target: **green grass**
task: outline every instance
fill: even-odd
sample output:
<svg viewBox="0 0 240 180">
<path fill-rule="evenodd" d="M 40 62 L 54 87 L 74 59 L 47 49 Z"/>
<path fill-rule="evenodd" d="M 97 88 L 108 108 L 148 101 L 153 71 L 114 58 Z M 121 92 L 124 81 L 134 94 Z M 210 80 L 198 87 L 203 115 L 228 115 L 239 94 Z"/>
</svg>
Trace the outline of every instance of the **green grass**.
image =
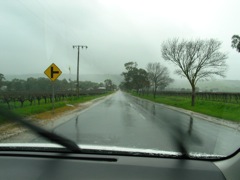
<svg viewBox="0 0 240 180">
<path fill-rule="evenodd" d="M 44 100 L 41 100 L 40 105 L 36 104 L 30 105 L 30 103 L 29 102 L 25 102 L 23 107 L 20 107 L 20 103 L 16 102 L 15 105 L 16 108 L 12 109 L 13 112 L 19 115 L 24 117 L 38 114 L 44 112 L 53 110 L 52 109 L 52 104 L 51 102 L 47 102 L 46 105 Z M 74 97 L 65 99 L 66 100 L 60 101 L 56 101 L 54 104 L 55 109 L 66 106 L 66 104 L 70 104 L 75 105 L 73 104 L 83 103 L 94 99 L 108 95 L 112 93 L 113 92 L 108 92 L 110 93 L 107 93 L 99 95 L 91 95 L 81 96 L 78 98 Z M 0 115 L 0 124 L 2 124 L 6 122 L 6 119 Z M 6 103 L 1 105 L 7 107 L 7 105 Z M 13 104 L 10 105 L 13 106 Z"/>
<path fill-rule="evenodd" d="M 153 101 L 155 102 L 164 104 L 181 108 L 204 114 L 215 117 L 233 121 L 238 122 L 240 122 L 240 105 L 238 104 L 227 103 L 211 101 L 207 101 L 196 99 L 196 102 L 194 107 L 191 106 L 191 98 L 182 97 L 176 96 L 157 96 L 155 100 L 152 95 L 140 95 L 140 96 L 135 93 L 131 93 L 132 95 Z"/>
</svg>

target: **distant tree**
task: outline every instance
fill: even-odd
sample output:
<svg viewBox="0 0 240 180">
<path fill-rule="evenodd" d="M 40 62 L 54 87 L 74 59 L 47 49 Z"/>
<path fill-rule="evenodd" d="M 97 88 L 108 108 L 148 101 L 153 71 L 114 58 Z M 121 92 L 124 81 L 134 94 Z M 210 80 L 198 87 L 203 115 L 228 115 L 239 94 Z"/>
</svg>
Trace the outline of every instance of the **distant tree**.
<svg viewBox="0 0 240 180">
<path fill-rule="evenodd" d="M 113 90 L 113 84 L 111 79 L 108 79 L 104 80 L 106 90 Z"/>
<path fill-rule="evenodd" d="M 98 83 L 93 82 L 89 81 L 80 81 L 80 88 L 83 90 L 97 89 L 98 85 L 99 87 Z"/>
<path fill-rule="evenodd" d="M 101 82 L 101 84 L 100 82 L 98 86 L 100 87 L 104 87 L 104 83 Z"/>
<path fill-rule="evenodd" d="M 37 87 L 38 85 L 37 89 L 40 90 L 42 91 L 40 92 L 44 92 L 47 93 L 45 92 L 51 93 L 52 91 L 52 84 L 51 82 L 48 78 L 40 77 L 38 78 L 37 79 Z M 56 80 L 54 83 L 55 83 L 58 81 Z M 57 89 L 56 87 L 55 89 Z"/>
<path fill-rule="evenodd" d="M 5 79 L 4 75 L 0 73 L 0 81 L 6 80 Z"/>
<path fill-rule="evenodd" d="M 15 80 L 14 78 L 11 82 L 11 89 L 14 91 L 26 91 L 26 81 L 24 80 L 15 78 Z"/>
<path fill-rule="evenodd" d="M 138 93 L 140 89 L 147 87 L 149 87 L 148 73 L 147 74 L 146 70 L 139 68 L 137 68 L 137 63 L 135 62 L 129 62 L 124 64 L 125 68 L 127 71 L 122 73 L 122 76 L 124 76 L 124 84 L 122 84 L 120 85 L 126 89 L 132 90 L 130 89 L 135 89 L 137 92 Z"/>
<path fill-rule="evenodd" d="M 167 68 L 167 67 L 164 66 L 157 62 L 155 63 L 148 63 L 147 68 L 148 76 L 150 83 L 150 84 L 153 88 L 153 94 L 154 98 L 156 97 L 156 93 L 158 88 L 163 89 L 167 86 L 172 82 L 173 82 L 173 78 L 172 80 L 169 76 L 169 72 Z"/>
<path fill-rule="evenodd" d="M 133 75 L 135 71 L 136 73 L 137 69 L 137 63 L 135 62 L 129 62 L 124 64 L 125 68 L 127 71 L 128 72 L 124 72 L 120 75 L 124 76 L 124 85 L 125 89 L 130 89 L 134 88 L 133 85 Z"/>
<path fill-rule="evenodd" d="M 0 73 L 0 88 L 3 84 L 3 82 L 5 79 L 4 75 Z"/>
<path fill-rule="evenodd" d="M 198 40 L 190 41 L 184 40 L 180 41 L 177 39 L 173 39 L 162 43 L 161 50 L 162 56 L 164 60 L 169 61 L 177 65 L 179 69 L 176 70 L 176 74 L 187 78 L 192 88 L 192 100 L 191 105 L 194 106 L 195 104 L 195 99 L 196 85 L 198 81 L 210 78 L 214 75 L 216 75 L 224 77 L 225 72 L 227 67 L 225 60 L 227 59 L 227 55 L 219 51 L 222 43 L 214 39 L 206 40 Z"/>
<path fill-rule="evenodd" d="M 126 89 L 125 84 L 125 82 L 121 82 L 119 85 L 119 87 L 121 90 L 125 90 Z"/>
<path fill-rule="evenodd" d="M 31 78 L 27 78 L 26 85 L 26 89 L 27 91 L 32 93 L 37 92 L 39 92 L 37 80 L 36 78 L 30 77 Z"/>
<path fill-rule="evenodd" d="M 240 51 L 240 36 L 238 35 L 233 35 L 232 38 L 232 48 L 235 48 L 239 53 Z"/>
<path fill-rule="evenodd" d="M 133 80 L 133 85 L 135 90 L 136 88 L 137 92 L 139 92 L 140 89 L 147 88 L 150 86 L 150 81 L 149 83 L 148 75 L 147 71 L 141 68 L 140 68 L 138 69 L 137 70 L 135 75 L 134 73 Z"/>
</svg>

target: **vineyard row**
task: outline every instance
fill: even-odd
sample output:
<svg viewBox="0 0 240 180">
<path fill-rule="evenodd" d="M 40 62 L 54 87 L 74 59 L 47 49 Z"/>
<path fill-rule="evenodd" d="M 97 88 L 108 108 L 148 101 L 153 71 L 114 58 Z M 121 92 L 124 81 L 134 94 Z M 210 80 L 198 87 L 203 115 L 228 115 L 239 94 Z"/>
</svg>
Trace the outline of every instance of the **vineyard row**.
<svg viewBox="0 0 240 180">
<path fill-rule="evenodd" d="M 41 92 L 37 93 L 21 92 L 7 92 L 9 93 L 4 92 L 6 93 L 1 93 L 0 98 L 0 103 L 2 103 L 7 104 L 7 105 L 9 109 L 13 108 L 12 106 L 11 108 L 11 103 L 15 103 L 18 102 L 20 103 L 20 107 L 23 107 L 25 102 L 29 102 L 31 106 L 35 101 L 39 106 L 43 101 L 45 104 L 53 101 L 52 93 L 47 93 Z M 77 93 L 75 92 L 68 91 L 64 92 L 56 92 L 54 96 L 54 99 L 56 102 L 65 100 L 66 99 L 71 98 L 75 98 L 77 97 Z M 79 95 L 81 96 L 92 95 L 98 95 L 103 94 L 107 92 L 106 90 L 93 90 L 91 91 L 81 91 Z"/>
</svg>

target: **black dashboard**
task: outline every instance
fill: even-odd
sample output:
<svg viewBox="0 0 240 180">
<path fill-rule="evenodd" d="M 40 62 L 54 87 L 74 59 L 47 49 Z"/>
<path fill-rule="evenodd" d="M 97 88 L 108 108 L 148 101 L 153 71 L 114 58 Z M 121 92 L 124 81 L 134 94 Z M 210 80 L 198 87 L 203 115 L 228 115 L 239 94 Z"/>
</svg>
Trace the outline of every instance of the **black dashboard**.
<svg viewBox="0 0 240 180">
<path fill-rule="evenodd" d="M 190 160 L 167 158 L 140 157 L 128 156 L 104 155 L 83 154 L 63 153 L 39 152 L 30 152 L 8 151 L 0 151 L 0 179 L 37 180 L 42 179 L 49 180 L 64 180 L 69 179 L 73 180 L 82 179 L 165 179 L 204 180 L 209 179 L 213 180 L 216 179 L 220 180 L 225 178 L 221 170 L 216 166 L 214 162 L 199 160 Z"/>
</svg>

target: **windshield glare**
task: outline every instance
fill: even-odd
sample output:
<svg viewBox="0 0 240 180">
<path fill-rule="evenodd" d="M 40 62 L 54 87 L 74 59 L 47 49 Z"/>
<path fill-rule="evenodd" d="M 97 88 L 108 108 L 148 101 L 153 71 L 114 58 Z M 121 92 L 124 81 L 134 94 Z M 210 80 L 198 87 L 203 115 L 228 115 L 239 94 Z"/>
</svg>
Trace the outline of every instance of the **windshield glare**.
<svg viewBox="0 0 240 180">
<path fill-rule="evenodd" d="M 207 1 L 174 0 L 166 1 L 143 0 L 121 1 L 98 0 L 88 1 L 45 1 L 12 0 L 0 2 L 1 25 L 0 82 L 0 108 L 5 109 L 9 115 L 0 112 L 0 147 L 40 147 L 52 147 L 62 145 L 60 141 L 76 144 L 83 149 L 134 154 L 149 154 L 167 156 L 185 155 L 192 158 L 197 156 L 203 158 L 228 156 L 238 150 L 240 146 L 240 79 L 238 67 L 240 67 L 240 25 L 236 21 L 237 14 L 240 4 L 237 0 Z M 17 117 L 39 128 L 32 128 L 16 121 Z M 52 133 L 59 135 L 59 141 L 51 141 Z M 40 133 L 41 128 L 51 132 L 44 135 Z"/>
</svg>

